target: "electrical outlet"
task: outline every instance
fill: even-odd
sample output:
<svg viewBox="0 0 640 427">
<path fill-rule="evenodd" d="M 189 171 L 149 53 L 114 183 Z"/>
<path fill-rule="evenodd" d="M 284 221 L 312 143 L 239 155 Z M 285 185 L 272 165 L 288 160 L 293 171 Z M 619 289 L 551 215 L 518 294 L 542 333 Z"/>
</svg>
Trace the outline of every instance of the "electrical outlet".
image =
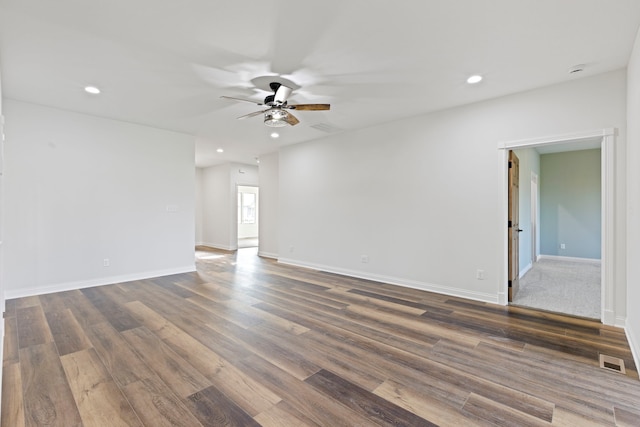
<svg viewBox="0 0 640 427">
<path fill-rule="evenodd" d="M 484 280 L 485 278 L 485 271 L 480 269 L 478 269 L 476 273 L 476 276 L 477 280 Z"/>
<path fill-rule="evenodd" d="M 290 246 L 289 248 L 289 252 L 292 253 L 293 253 L 295 248 L 293 247 L 295 246 Z"/>
<path fill-rule="evenodd" d="M 367 255 L 361 255 L 361 262 L 364 263 L 369 263 L 369 256 Z"/>
<path fill-rule="evenodd" d="M 110 260 L 107 258 L 106 257 L 103 261 L 103 266 L 105 267 L 109 267 L 110 265 Z"/>
<path fill-rule="evenodd" d="M 560 249 L 566 249 L 566 245 L 563 243 L 560 244 Z"/>
</svg>

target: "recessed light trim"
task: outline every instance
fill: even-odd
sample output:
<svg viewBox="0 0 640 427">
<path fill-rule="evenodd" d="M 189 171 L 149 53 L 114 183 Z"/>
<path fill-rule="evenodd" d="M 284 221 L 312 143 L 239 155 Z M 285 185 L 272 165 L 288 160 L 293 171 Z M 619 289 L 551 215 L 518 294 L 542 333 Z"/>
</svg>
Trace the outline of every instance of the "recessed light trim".
<svg viewBox="0 0 640 427">
<path fill-rule="evenodd" d="M 224 149 L 222 148 L 218 148 L 216 151 L 219 153 L 223 153 L 224 151 Z"/>
<path fill-rule="evenodd" d="M 476 84 L 482 81 L 483 77 L 480 75 L 473 75 L 467 78 L 467 83 L 470 84 Z"/>
<path fill-rule="evenodd" d="M 273 139 L 279 138 L 280 135 L 278 134 L 280 133 L 274 132 L 270 134 L 271 138 L 275 138 Z"/>
<path fill-rule="evenodd" d="M 96 95 L 101 93 L 101 90 L 98 88 L 94 86 L 87 86 L 84 88 L 85 92 Z"/>
</svg>

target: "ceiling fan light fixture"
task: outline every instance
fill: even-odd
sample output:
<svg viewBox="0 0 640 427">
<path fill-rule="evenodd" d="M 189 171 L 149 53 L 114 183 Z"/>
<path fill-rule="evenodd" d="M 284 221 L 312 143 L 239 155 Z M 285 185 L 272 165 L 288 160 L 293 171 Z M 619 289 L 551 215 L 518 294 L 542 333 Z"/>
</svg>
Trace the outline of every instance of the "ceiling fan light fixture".
<svg viewBox="0 0 640 427">
<path fill-rule="evenodd" d="M 265 112 L 265 116 L 264 123 L 266 126 L 273 127 L 283 127 L 289 124 L 285 121 L 287 114 L 285 111 L 278 109 L 270 109 Z"/>
<path fill-rule="evenodd" d="M 283 127 L 287 125 L 285 121 L 281 119 L 265 118 L 264 123 L 266 126 L 278 128 L 279 127 Z"/>
</svg>

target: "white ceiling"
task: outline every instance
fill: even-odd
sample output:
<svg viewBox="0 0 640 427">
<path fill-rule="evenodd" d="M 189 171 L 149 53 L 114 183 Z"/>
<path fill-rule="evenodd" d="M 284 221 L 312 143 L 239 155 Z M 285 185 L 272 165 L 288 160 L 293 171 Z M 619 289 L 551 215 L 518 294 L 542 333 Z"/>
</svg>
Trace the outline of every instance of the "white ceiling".
<svg viewBox="0 0 640 427">
<path fill-rule="evenodd" d="M 4 97 L 191 134 L 196 137 L 196 165 L 205 166 L 230 161 L 253 163 L 256 157 L 277 150 L 279 146 L 320 138 L 329 134 L 312 126 L 326 127 L 331 132 L 347 131 L 625 67 L 640 23 L 640 0 L 385 0 L 263 1 L 169 0 L 0 0 L 0 68 Z M 272 129 L 263 125 L 260 116 L 238 121 L 236 117 L 258 110 L 257 105 L 220 99 L 221 94 L 263 101 L 270 76 L 285 78 L 299 87 L 290 97 L 290 103 L 332 103 L 330 112 L 296 111 L 300 125 L 283 128 L 277 141 L 269 137 Z M 473 73 L 483 74 L 485 80 L 471 87 L 464 82 Z M 90 83 L 103 89 L 99 96 L 87 95 L 82 88 Z M 568 72 L 575 64 L 587 64 L 584 72 L 573 74 Z"/>
</svg>

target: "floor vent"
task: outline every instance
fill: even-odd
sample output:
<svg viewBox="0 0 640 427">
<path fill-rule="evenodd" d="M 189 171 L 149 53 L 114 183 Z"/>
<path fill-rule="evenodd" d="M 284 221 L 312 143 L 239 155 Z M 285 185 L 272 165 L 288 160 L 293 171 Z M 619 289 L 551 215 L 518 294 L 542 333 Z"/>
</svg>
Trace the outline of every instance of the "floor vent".
<svg viewBox="0 0 640 427">
<path fill-rule="evenodd" d="M 626 373 L 624 363 L 622 359 L 615 357 L 600 354 L 599 358 L 600 366 L 601 368 L 605 369 L 619 373 L 624 374 Z"/>
</svg>

